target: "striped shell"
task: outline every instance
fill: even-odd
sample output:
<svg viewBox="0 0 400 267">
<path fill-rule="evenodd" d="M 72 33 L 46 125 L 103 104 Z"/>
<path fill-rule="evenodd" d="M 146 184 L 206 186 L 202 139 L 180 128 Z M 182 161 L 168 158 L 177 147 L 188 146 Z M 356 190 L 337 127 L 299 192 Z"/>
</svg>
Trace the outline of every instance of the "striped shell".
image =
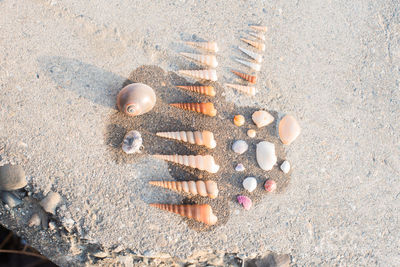
<svg viewBox="0 0 400 267">
<path fill-rule="evenodd" d="M 211 96 L 215 96 L 216 94 L 215 90 L 213 86 L 176 86 L 179 88 L 190 91 L 205 95 Z"/>
<path fill-rule="evenodd" d="M 212 199 L 216 198 L 218 196 L 218 192 L 217 183 L 208 179 L 207 181 L 150 181 L 149 184 L 161 187 L 175 191 L 180 192 L 188 193 L 194 195 L 199 195 L 204 197 L 208 197 Z"/>
<path fill-rule="evenodd" d="M 181 52 L 180 54 L 189 59 L 196 62 L 197 63 L 215 68 L 218 66 L 218 63 L 215 55 L 207 55 L 199 54 L 187 53 Z"/>
<path fill-rule="evenodd" d="M 219 51 L 218 46 L 216 42 L 186 42 L 186 44 L 193 47 L 198 48 L 205 50 L 210 51 L 215 53 Z"/>
<path fill-rule="evenodd" d="M 246 66 L 255 71 L 260 71 L 261 67 L 261 65 L 260 64 L 251 62 L 244 60 L 236 58 L 235 60 L 240 63 Z"/>
<path fill-rule="evenodd" d="M 261 63 L 263 59 L 262 60 L 262 55 L 256 53 L 247 49 L 243 48 L 239 46 L 238 49 L 240 50 L 248 56 L 253 59 L 258 63 Z"/>
<path fill-rule="evenodd" d="M 205 147 L 212 149 L 216 147 L 216 141 L 215 141 L 213 133 L 209 131 L 178 131 L 176 132 L 157 132 L 156 135 L 161 137 L 173 139 L 194 144 L 207 146 Z"/>
<path fill-rule="evenodd" d="M 231 70 L 231 72 L 243 79 L 247 81 L 252 84 L 255 84 L 257 79 L 256 76 L 251 75 L 244 73 L 239 72 L 237 71 Z"/>
<path fill-rule="evenodd" d="M 256 25 L 250 25 L 250 29 L 251 28 L 254 30 L 262 32 L 267 32 L 268 28 L 266 26 Z"/>
<path fill-rule="evenodd" d="M 258 49 L 258 50 L 265 51 L 265 44 L 255 41 L 243 38 L 241 38 L 241 40 L 254 47 Z"/>
<path fill-rule="evenodd" d="M 181 109 L 193 111 L 204 114 L 210 116 L 216 116 L 217 112 L 217 111 L 214 107 L 213 103 L 212 103 L 206 102 L 208 103 L 174 103 L 170 104 L 170 105 Z"/>
<path fill-rule="evenodd" d="M 200 80 L 204 80 L 217 81 L 217 74 L 215 69 L 205 69 L 203 70 L 179 70 L 178 72 L 179 74 L 188 76 L 192 78 Z"/>
<path fill-rule="evenodd" d="M 249 34 L 254 37 L 260 40 L 261 40 L 265 41 L 266 39 L 264 34 L 260 32 L 250 32 Z"/>
<path fill-rule="evenodd" d="M 247 94 L 253 96 L 256 94 L 256 90 L 255 87 L 250 86 L 246 86 L 237 84 L 233 84 L 225 83 L 225 86 L 233 88 L 239 91 Z"/>
<path fill-rule="evenodd" d="M 212 173 L 217 173 L 220 167 L 220 166 L 215 163 L 213 156 L 209 155 L 176 155 L 178 154 L 172 155 L 157 155 L 157 154 L 153 156 L 155 157 L 164 160 L 179 164 L 190 167 L 200 169 L 198 170 L 203 170 Z"/>
</svg>

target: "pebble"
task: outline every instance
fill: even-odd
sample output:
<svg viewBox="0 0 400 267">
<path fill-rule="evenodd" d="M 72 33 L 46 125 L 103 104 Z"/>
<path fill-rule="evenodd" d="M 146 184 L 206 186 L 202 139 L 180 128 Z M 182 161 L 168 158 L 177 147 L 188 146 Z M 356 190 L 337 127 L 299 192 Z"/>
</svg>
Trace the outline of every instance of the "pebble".
<svg viewBox="0 0 400 267">
<path fill-rule="evenodd" d="M 60 203 L 62 199 L 60 195 L 56 192 L 49 192 L 45 198 L 41 201 L 40 200 L 40 204 L 46 212 L 50 213 L 54 215 L 56 213 L 56 209 L 57 207 Z"/>
<path fill-rule="evenodd" d="M 267 192 L 274 192 L 276 190 L 277 186 L 275 181 L 273 180 L 268 179 L 265 183 L 264 187 Z"/>
<path fill-rule="evenodd" d="M 0 199 L 11 208 L 13 208 L 23 203 L 22 202 L 22 201 L 18 196 L 11 192 L 4 191 L 0 191 Z"/>
<path fill-rule="evenodd" d="M 256 189 L 257 185 L 257 181 L 255 177 L 247 177 L 243 182 L 243 186 L 248 192 L 252 192 Z"/>
<path fill-rule="evenodd" d="M 29 227 L 40 226 L 41 222 L 41 220 L 38 214 L 36 213 L 34 214 L 33 214 L 28 223 L 28 225 Z"/>
<path fill-rule="evenodd" d="M 142 146 L 143 141 L 141 135 L 138 131 L 133 130 L 128 132 L 127 133 L 123 140 L 122 146 L 122 150 L 126 153 L 129 154 L 138 153 L 142 152 L 140 150 Z"/>
<path fill-rule="evenodd" d="M 238 140 L 234 142 L 232 146 L 232 150 L 236 153 L 238 154 L 242 154 L 248 150 L 248 144 L 243 140 Z"/>
<path fill-rule="evenodd" d="M 235 168 L 235 172 L 236 171 L 240 172 L 245 170 L 245 168 L 243 164 L 239 163 Z"/>
<path fill-rule="evenodd" d="M 285 160 L 281 165 L 280 168 L 285 174 L 289 173 L 290 169 L 290 164 L 289 162 Z"/>
<path fill-rule="evenodd" d="M 48 227 L 49 225 L 49 229 L 53 231 L 56 230 L 57 227 L 55 222 L 49 222 Z"/>
<path fill-rule="evenodd" d="M 256 131 L 254 129 L 250 129 L 247 131 L 247 135 L 251 138 L 254 138 L 256 135 Z"/>
<path fill-rule="evenodd" d="M 6 164 L 6 165 L 0 167 L 0 190 L 10 191 L 19 189 L 25 187 L 27 184 L 25 173 L 21 166 L 17 165 Z"/>
</svg>

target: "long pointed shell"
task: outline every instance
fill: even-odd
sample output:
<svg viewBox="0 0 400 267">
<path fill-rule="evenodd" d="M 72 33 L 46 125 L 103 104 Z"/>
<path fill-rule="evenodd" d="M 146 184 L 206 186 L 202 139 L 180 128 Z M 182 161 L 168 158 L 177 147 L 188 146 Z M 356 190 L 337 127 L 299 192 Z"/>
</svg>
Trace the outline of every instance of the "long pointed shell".
<svg viewBox="0 0 400 267">
<path fill-rule="evenodd" d="M 149 184 L 161 187 L 179 192 L 183 192 L 188 193 L 194 195 L 199 195 L 204 197 L 208 197 L 212 199 L 216 198 L 218 196 L 218 192 L 217 183 L 208 179 L 207 181 L 150 181 Z"/>
<path fill-rule="evenodd" d="M 261 40 L 265 41 L 266 39 L 264 34 L 260 32 L 250 32 L 249 34 L 254 37 L 260 40 Z"/>
<path fill-rule="evenodd" d="M 214 107 L 213 103 L 208 102 L 206 103 L 173 103 L 169 105 L 186 110 L 194 111 L 200 113 L 210 116 L 216 116 L 217 112 L 217 111 Z"/>
<path fill-rule="evenodd" d="M 215 141 L 213 133 L 209 131 L 193 131 L 195 132 L 189 131 L 181 131 L 177 132 L 157 132 L 156 135 L 161 137 L 173 139 L 194 144 L 207 146 L 205 147 L 212 149 L 216 147 L 216 141 Z"/>
<path fill-rule="evenodd" d="M 256 62 L 261 63 L 262 61 L 262 55 L 256 53 L 247 49 L 243 48 L 239 46 L 238 48 L 244 53 L 248 56 L 256 61 Z"/>
<path fill-rule="evenodd" d="M 272 143 L 265 141 L 261 141 L 263 142 L 258 143 L 256 147 L 256 158 L 259 165 L 261 169 L 268 171 L 271 170 L 276 163 L 277 162 L 277 158 L 275 152 L 275 145 Z"/>
<path fill-rule="evenodd" d="M 207 69 L 203 70 L 178 70 L 179 74 L 188 76 L 194 78 L 194 79 L 203 80 L 217 81 L 217 74 L 215 69 Z"/>
<path fill-rule="evenodd" d="M 265 44 L 255 41 L 243 38 L 241 38 L 241 40 L 254 47 L 258 49 L 258 50 L 265 51 Z"/>
<path fill-rule="evenodd" d="M 198 63 L 209 66 L 213 68 L 216 68 L 218 65 L 218 63 L 215 55 L 207 55 L 199 54 L 187 53 L 181 52 L 181 56 L 182 55 L 187 58 Z"/>
<path fill-rule="evenodd" d="M 254 30 L 262 32 L 267 32 L 268 28 L 266 26 L 256 25 L 251 25 L 250 28 L 252 28 Z"/>
<path fill-rule="evenodd" d="M 215 90 L 213 86 L 176 86 L 179 88 L 198 93 L 210 96 L 215 96 L 216 94 Z"/>
<path fill-rule="evenodd" d="M 281 140 L 283 144 L 287 144 L 288 145 L 292 143 L 298 136 L 300 134 L 301 130 L 300 126 L 297 121 L 294 117 L 290 115 L 285 115 L 287 116 L 283 117 L 279 123 L 279 135 Z"/>
<path fill-rule="evenodd" d="M 247 94 L 253 96 L 256 94 L 256 88 L 251 86 L 246 86 L 237 84 L 233 84 L 225 83 L 225 86 L 233 88 L 239 91 Z"/>
<path fill-rule="evenodd" d="M 210 51 L 215 53 L 219 51 L 218 46 L 216 42 L 186 42 L 186 44 L 196 48 L 198 48 Z"/>
<path fill-rule="evenodd" d="M 217 222 L 217 218 L 213 213 L 211 206 L 207 204 L 182 205 L 166 204 L 150 204 L 150 206 L 178 214 L 185 217 L 190 218 L 208 225 L 213 225 Z"/>
<path fill-rule="evenodd" d="M 261 67 L 261 65 L 256 63 L 251 62 L 244 60 L 236 58 L 236 61 L 246 66 L 255 71 L 260 71 Z"/>
<path fill-rule="evenodd" d="M 242 73 L 237 71 L 231 70 L 232 72 L 233 73 L 243 79 L 253 84 L 255 84 L 257 79 L 256 76 L 251 75 L 244 73 Z"/>
<path fill-rule="evenodd" d="M 215 162 L 213 156 L 209 155 L 178 155 L 174 154 L 176 155 L 154 155 L 156 158 L 180 164 L 201 170 L 203 170 L 212 173 L 217 173 L 220 167 L 219 165 L 215 164 Z"/>
</svg>

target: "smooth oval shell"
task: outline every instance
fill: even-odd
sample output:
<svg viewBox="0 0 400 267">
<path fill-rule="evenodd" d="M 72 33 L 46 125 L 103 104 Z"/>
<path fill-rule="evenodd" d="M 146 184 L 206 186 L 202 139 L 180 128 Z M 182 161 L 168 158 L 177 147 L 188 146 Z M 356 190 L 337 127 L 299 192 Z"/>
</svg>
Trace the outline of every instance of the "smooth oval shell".
<svg viewBox="0 0 400 267">
<path fill-rule="evenodd" d="M 257 185 L 257 181 L 255 177 L 247 177 L 243 182 L 243 186 L 248 192 L 252 192 L 256 189 Z"/>
<path fill-rule="evenodd" d="M 138 131 L 133 130 L 128 132 L 127 133 L 123 139 L 122 148 L 122 149 L 125 153 L 130 154 L 136 153 L 140 152 L 141 146 L 142 148 L 142 143 L 143 141 L 141 135 Z"/>
<path fill-rule="evenodd" d="M 258 143 L 256 149 L 256 158 L 259 165 L 261 169 L 268 171 L 272 169 L 275 164 L 276 164 L 277 158 L 275 154 L 275 145 L 272 143 L 265 141 L 261 141 L 263 142 Z"/>
<path fill-rule="evenodd" d="M 280 168 L 285 174 L 289 173 L 290 169 L 290 164 L 289 162 L 285 160 L 281 165 Z"/>
<path fill-rule="evenodd" d="M 279 124 L 279 135 L 282 142 L 284 144 L 288 145 L 292 143 L 299 135 L 301 131 L 300 125 L 299 125 L 297 121 L 294 117 L 290 115 L 285 115 L 282 119 Z"/>
<path fill-rule="evenodd" d="M 9 191 L 16 190 L 25 187 L 27 184 L 25 173 L 22 167 L 18 165 L 15 165 L 7 164 L 5 165 L 0 167 L 0 190 Z"/>
<path fill-rule="evenodd" d="M 156 97 L 155 93 L 153 89 L 147 85 L 140 83 L 134 83 L 126 86 L 120 91 L 117 97 L 117 105 L 119 110 L 124 113 L 130 116 L 136 116 L 141 115 L 148 112 L 154 108 L 156 101 Z"/>
<path fill-rule="evenodd" d="M 232 150 L 236 153 L 238 154 L 242 154 L 248 150 L 248 144 L 243 140 L 238 140 L 234 142 L 232 146 Z"/>
<path fill-rule="evenodd" d="M 258 128 L 260 128 L 268 125 L 274 121 L 274 117 L 269 113 L 268 112 L 263 110 L 261 110 L 254 112 L 252 115 L 252 119 Z"/>
</svg>

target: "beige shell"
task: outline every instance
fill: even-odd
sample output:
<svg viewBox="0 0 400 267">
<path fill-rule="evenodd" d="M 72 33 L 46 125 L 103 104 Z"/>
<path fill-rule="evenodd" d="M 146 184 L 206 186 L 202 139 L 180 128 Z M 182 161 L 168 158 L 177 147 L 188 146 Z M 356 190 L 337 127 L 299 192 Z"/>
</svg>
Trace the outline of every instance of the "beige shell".
<svg viewBox="0 0 400 267">
<path fill-rule="evenodd" d="M 198 48 L 205 50 L 210 51 L 215 53 L 219 51 L 218 46 L 216 42 L 186 42 L 186 44 L 193 47 Z"/>
<path fill-rule="evenodd" d="M 250 29 L 251 28 L 254 30 L 262 32 L 267 32 L 268 28 L 266 26 L 256 25 L 250 25 Z"/>
<path fill-rule="evenodd" d="M 255 71 L 260 71 L 261 67 L 261 65 L 257 63 L 251 62 L 244 60 L 236 58 L 235 60 L 240 63 L 246 66 Z"/>
<path fill-rule="evenodd" d="M 148 112 L 154 108 L 156 101 L 156 95 L 154 91 L 150 86 L 140 83 L 134 83 L 126 86 L 118 93 L 117 98 L 117 105 L 119 110 L 129 116 L 137 116 Z"/>
<path fill-rule="evenodd" d="M 261 110 L 254 112 L 252 115 L 252 119 L 258 128 L 260 128 L 268 125 L 274 121 L 274 117 L 269 113 L 268 112 L 263 110 Z"/>
<path fill-rule="evenodd" d="M 209 180 L 204 181 L 150 181 L 149 184 L 161 187 L 179 192 L 183 192 L 188 193 L 194 195 L 199 195 L 204 197 L 208 197 L 212 199 L 216 198 L 218 195 L 218 190 L 216 182 Z"/>
<path fill-rule="evenodd" d="M 261 40 L 265 41 L 266 39 L 264 34 L 260 32 L 250 32 L 249 34 L 254 37 Z"/>
<path fill-rule="evenodd" d="M 174 154 L 176 155 L 154 155 L 156 158 L 164 160 L 194 168 L 212 173 L 217 173 L 220 167 L 220 166 L 215 163 L 213 156 L 209 155 L 180 155 Z"/>
<path fill-rule="evenodd" d="M 255 41 L 243 38 L 241 38 L 241 40 L 254 47 L 258 49 L 258 50 L 265 51 L 266 46 L 265 45 L 265 44 Z"/>
<path fill-rule="evenodd" d="M 190 91 L 205 95 L 211 96 L 215 96 L 216 94 L 216 92 L 213 86 L 176 86 L 179 88 Z"/>
<path fill-rule="evenodd" d="M 246 86 L 237 84 L 233 84 L 225 83 L 225 86 L 232 88 L 233 88 L 239 91 L 247 94 L 253 96 L 256 94 L 256 88 L 251 86 Z"/>
<path fill-rule="evenodd" d="M 217 81 L 217 74 L 215 69 L 205 69 L 203 70 L 179 70 L 178 72 L 179 74 L 188 76 L 192 78 L 200 80 L 204 80 Z"/>
<path fill-rule="evenodd" d="M 281 140 L 283 144 L 287 144 L 288 145 L 292 143 L 298 136 L 300 134 L 301 130 L 300 126 L 297 121 L 294 117 L 290 115 L 286 115 L 286 116 L 282 118 L 279 124 L 279 135 Z"/>
<path fill-rule="evenodd" d="M 213 133 L 209 131 L 179 131 L 177 132 L 157 132 L 156 135 L 161 137 L 173 139 L 194 144 L 207 146 L 205 147 L 212 149 L 216 147 L 216 141 L 215 141 Z"/>
<path fill-rule="evenodd" d="M 237 71 L 231 70 L 231 72 L 243 79 L 247 81 L 252 84 L 255 84 L 257 79 L 257 77 L 255 76 L 244 73 L 239 72 Z"/>
<path fill-rule="evenodd" d="M 256 61 L 256 62 L 261 63 L 263 59 L 262 60 L 262 55 L 256 53 L 247 49 L 243 48 L 239 46 L 238 49 L 240 50 L 248 56 Z"/>
<path fill-rule="evenodd" d="M 182 205 L 166 204 L 150 204 L 150 206 L 178 214 L 185 217 L 190 218 L 208 225 L 212 225 L 216 224 L 218 219 L 217 218 L 213 213 L 211 206 L 207 204 Z"/>
<path fill-rule="evenodd" d="M 181 52 L 180 54 L 189 59 L 196 62 L 197 63 L 215 68 L 218 66 L 218 63 L 215 55 L 207 55 L 199 54 L 187 53 Z"/>
<path fill-rule="evenodd" d="M 170 105 L 181 109 L 193 111 L 207 115 L 212 117 L 217 115 L 217 111 L 214 107 L 213 103 L 208 102 L 206 103 L 174 103 L 170 104 Z"/>
</svg>

